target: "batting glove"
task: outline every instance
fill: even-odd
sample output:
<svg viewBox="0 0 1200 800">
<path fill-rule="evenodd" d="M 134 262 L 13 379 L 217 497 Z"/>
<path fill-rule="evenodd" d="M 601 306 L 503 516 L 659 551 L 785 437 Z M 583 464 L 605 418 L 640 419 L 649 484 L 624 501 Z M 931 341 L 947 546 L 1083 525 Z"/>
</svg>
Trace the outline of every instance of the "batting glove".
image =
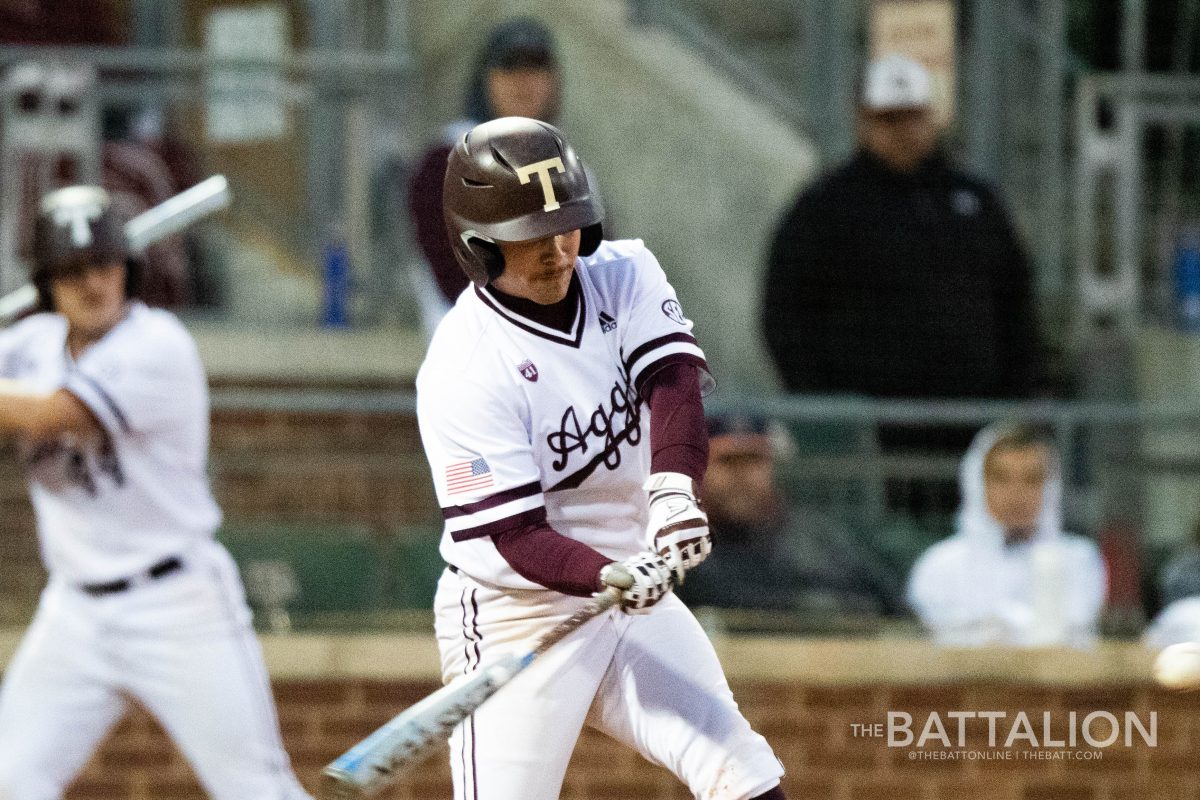
<svg viewBox="0 0 1200 800">
<path fill-rule="evenodd" d="M 676 584 L 682 584 L 687 570 L 693 568 L 705 560 L 713 548 L 707 516 L 700 508 L 696 499 L 691 478 L 679 473 L 664 472 L 652 474 L 643 488 L 649 491 L 649 521 L 647 531 L 648 545 L 662 556 L 673 573 Z"/>
<path fill-rule="evenodd" d="M 663 598 L 672 588 L 672 572 L 661 556 L 653 553 L 640 553 L 621 562 L 611 563 L 602 568 L 599 574 L 600 582 L 606 586 L 618 588 L 622 592 L 621 601 L 622 608 L 629 613 L 648 613 L 649 608 Z"/>
</svg>

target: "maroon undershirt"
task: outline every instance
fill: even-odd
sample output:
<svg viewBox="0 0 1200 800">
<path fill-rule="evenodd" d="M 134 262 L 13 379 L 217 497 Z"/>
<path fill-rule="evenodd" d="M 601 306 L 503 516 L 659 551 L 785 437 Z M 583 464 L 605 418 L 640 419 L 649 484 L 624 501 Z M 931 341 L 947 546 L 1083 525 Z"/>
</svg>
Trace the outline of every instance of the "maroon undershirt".
<svg viewBox="0 0 1200 800">
<path fill-rule="evenodd" d="M 699 485 L 707 463 L 708 444 L 700 389 L 699 368 L 692 362 L 665 360 L 648 379 L 643 378 L 643 394 L 650 411 L 651 472 L 678 472 L 689 476 Z M 515 571 L 528 580 L 551 589 L 575 596 L 587 596 L 599 589 L 597 576 L 601 568 L 613 560 L 585 544 L 562 535 L 551 527 L 544 519 L 513 528 L 491 535 L 497 550 Z M 545 326 L 569 333 L 578 307 L 578 278 L 574 275 L 567 296 L 559 303 L 542 305 L 508 295 L 490 286 L 489 291 L 505 307 Z"/>
<path fill-rule="evenodd" d="M 578 275 L 573 273 L 566 295 L 559 302 L 551 304 L 541 304 L 529 299 L 514 296 L 506 293 L 489 284 L 488 290 L 501 305 L 517 314 L 542 325 L 566 333 L 570 333 L 578 311 L 580 289 Z"/>
</svg>

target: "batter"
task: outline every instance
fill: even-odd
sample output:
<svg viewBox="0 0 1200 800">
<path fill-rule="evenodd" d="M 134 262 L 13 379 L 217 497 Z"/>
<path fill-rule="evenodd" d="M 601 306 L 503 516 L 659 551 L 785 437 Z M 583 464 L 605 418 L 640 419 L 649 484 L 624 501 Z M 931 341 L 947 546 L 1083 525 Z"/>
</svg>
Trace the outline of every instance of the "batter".
<svg viewBox="0 0 1200 800">
<path fill-rule="evenodd" d="M 703 355 L 664 271 L 641 241 L 602 241 L 602 204 L 583 165 L 556 127 L 524 118 L 503 118 L 473 128 L 451 152 L 443 192 L 448 233 L 458 261 L 472 282 L 438 328 L 417 379 L 419 424 L 445 523 L 440 552 L 448 563 L 434 601 L 444 680 L 475 670 L 498 654 L 532 646 L 537 637 L 608 585 L 623 590 L 623 607 L 589 622 L 551 650 L 455 730 L 449 746 L 457 800 L 554 800 L 582 725 L 591 725 L 673 772 L 696 796 L 716 800 L 782 800 L 780 762 L 739 713 L 714 651 L 695 618 L 670 591 L 712 548 L 706 518 L 694 498 L 708 455 L 700 388 L 710 380 Z"/>
<path fill-rule="evenodd" d="M 209 411 L 206 379 L 193 340 L 175 317 L 137 301 L 140 266 L 128 258 L 121 218 L 99 187 L 68 187 L 45 196 L 36 222 L 33 276 L 43 310 L 0 334 L 0 433 L 17 435 L 37 521 L 39 540 L 49 579 L 32 624 L 7 671 L 0 692 L 0 799 L 51 800 L 60 796 L 134 698 L 158 719 L 193 767 L 209 796 L 222 800 L 307 798 L 294 776 L 280 740 L 272 696 L 236 566 L 213 537 L 221 517 L 206 480 Z"/>
</svg>

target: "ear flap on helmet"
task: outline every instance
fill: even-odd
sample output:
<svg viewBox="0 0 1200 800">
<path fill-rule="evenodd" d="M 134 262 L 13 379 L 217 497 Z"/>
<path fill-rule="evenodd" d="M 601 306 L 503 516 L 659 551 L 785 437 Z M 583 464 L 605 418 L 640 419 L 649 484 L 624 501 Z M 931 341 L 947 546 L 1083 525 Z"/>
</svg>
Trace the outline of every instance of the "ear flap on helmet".
<svg viewBox="0 0 1200 800">
<path fill-rule="evenodd" d="M 471 282 L 481 286 L 485 285 L 502 273 L 504 264 L 503 257 L 498 245 L 474 231 L 468 231 L 455 235 L 452 225 L 448 219 L 448 229 L 451 235 L 451 246 L 457 260 Z"/>
<path fill-rule="evenodd" d="M 35 307 L 36 311 L 46 312 L 54 310 L 53 297 L 50 288 L 51 277 L 48 271 L 40 270 L 35 270 L 32 276 L 32 281 L 37 291 L 38 301 Z"/>
<path fill-rule="evenodd" d="M 502 252 L 496 243 L 473 237 L 466 242 L 472 254 L 485 267 L 489 282 L 494 280 L 502 274 L 504 267 L 504 261 Z"/>
<path fill-rule="evenodd" d="M 126 283 L 125 287 L 127 299 L 141 298 L 143 294 L 145 271 L 144 264 L 140 257 L 131 257 L 126 259 L 125 263 L 126 269 Z"/>
</svg>

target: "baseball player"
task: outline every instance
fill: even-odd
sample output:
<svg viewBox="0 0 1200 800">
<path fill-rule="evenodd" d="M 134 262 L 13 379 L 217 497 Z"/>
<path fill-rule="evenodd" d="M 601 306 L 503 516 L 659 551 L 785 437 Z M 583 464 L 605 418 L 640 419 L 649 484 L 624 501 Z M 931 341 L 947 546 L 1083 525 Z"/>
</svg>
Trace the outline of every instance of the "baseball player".
<svg viewBox="0 0 1200 800">
<path fill-rule="evenodd" d="M 606 586 L 622 590 L 622 608 L 592 620 L 558 644 L 455 730 L 450 742 L 455 799 L 552 800 L 557 797 L 581 725 L 595 727 L 673 772 L 696 796 L 718 800 L 782 800 L 780 762 L 738 711 L 716 655 L 693 615 L 670 591 L 711 549 L 706 517 L 696 504 L 695 491 L 706 464 L 706 433 L 700 397 L 702 381 L 709 381 L 705 359 L 662 268 L 640 240 L 602 242 L 602 204 L 581 162 L 556 127 L 525 118 L 506 117 L 476 126 L 457 143 L 450 156 L 444 186 L 446 224 L 457 261 L 472 281 L 435 333 L 417 380 L 419 426 L 445 522 L 440 552 L 448 563 L 434 600 L 444 681 L 474 670 L 506 651 L 524 648 Z"/>
<path fill-rule="evenodd" d="M 36 515 L 41 549 L 50 576 L 31 626 L 7 670 L 0 693 L 0 797 L 10 800 L 58 799 L 133 697 L 158 719 L 196 771 L 209 796 L 223 800 L 305 798 L 282 747 L 270 689 L 236 566 L 212 536 L 221 516 L 206 481 L 208 410 L 206 379 L 193 341 L 175 317 L 137 301 L 141 268 L 127 253 L 122 220 L 104 190 L 87 185 L 59 189 L 43 198 L 35 227 L 33 278 L 42 310 L 0 334 L 0 433 L 16 435 Z"/>
</svg>

